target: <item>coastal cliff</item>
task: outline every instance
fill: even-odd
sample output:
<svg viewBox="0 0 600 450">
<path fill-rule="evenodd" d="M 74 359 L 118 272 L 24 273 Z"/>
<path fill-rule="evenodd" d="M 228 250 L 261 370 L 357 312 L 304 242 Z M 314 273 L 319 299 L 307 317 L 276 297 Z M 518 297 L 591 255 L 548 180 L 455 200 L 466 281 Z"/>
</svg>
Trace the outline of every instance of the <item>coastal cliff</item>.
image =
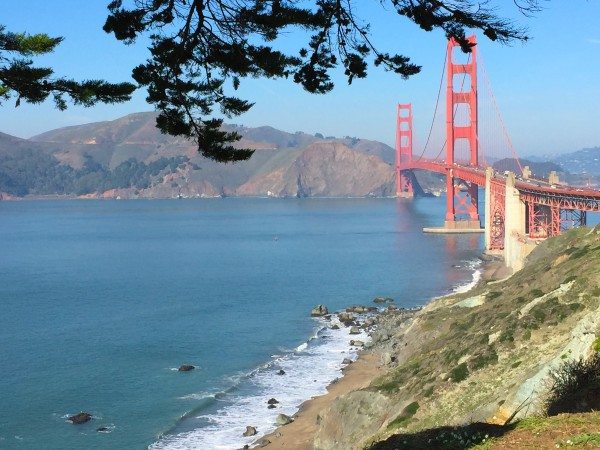
<svg viewBox="0 0 600 450">
<path fill-rule="evenodd" d="M 248 161 L 224 164 L 202 157 L 193 141 L 162 135 L 155 127 L 156 113 L 136 113 L 115 120 L 57 129 L 26 140 L 0 134 L 0 198 L 59 196 L 63 198 L 91 198 L 114 199 L 141 198 L 192 198 L 238 196 L 279 197 L 378 197 L 395 195 L 393 162 L 395 157 L 394 149 L 383 143 L 349 136 L 341 138 L 298 132 L 290 133 L 266 126 L 254 128 L 230 124 L 223 127 L 228 131 L 234 131 L 243 137 L 235 146 L 255 150 Z M 422 175 L 424 186 L 437 193 L 443 186 L 440 176 Z"/>
<path fill-rule="evenodd" d="M 530 255 L 525 268 L 507 279 L 482 281 L 469 292 L 436 299 L 408 319 L 403 311 L 389 311 L 379 316 L 379 324 L 365 353 L 373 364 L 367 380 L 351 383 L 358 388 L 343 389 L 343 378 L 336 388 L 336 394 L 312 417 L 301 411 L 297 420 L 313 423 L 311 439 L 297 448 L 332 449 L 355 449 L 420 448 L 415 436 L 437 436 L 430 431 L 478 423 L 483 430 L 477 438 L 462 445 L 439 448 L 468 448 L 483 441 L 509 422 L 543 414 L 553 372 L 566 362 L 588 358 L 593 352 L 594 343 L 600 333 L 600 225 L 594 229 L 580 228 L 541 243 Z M 280 437 L 271 437 L 269 448 L 286 448 L 286 429 Z M 600 423 L 595 416 L 584 430 L 600 431 Z"/>
</svg>

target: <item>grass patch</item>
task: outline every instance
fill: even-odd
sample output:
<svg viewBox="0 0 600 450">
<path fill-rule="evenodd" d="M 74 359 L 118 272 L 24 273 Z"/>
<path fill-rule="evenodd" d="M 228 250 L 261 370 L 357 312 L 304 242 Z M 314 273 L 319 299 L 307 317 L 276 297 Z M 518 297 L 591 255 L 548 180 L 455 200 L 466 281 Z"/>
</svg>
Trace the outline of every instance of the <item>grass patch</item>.
<svg viewBox="0 0 600 450">
<path fill-rule="evenodd" d="M 496 364 L 498 361 L 498 355 L 494 348 L 490 348 L 487 352 L 476 356 L 471 360 L 469 364 L 469 368 L 474 371 L 490 365 Z"/>
<path fill-rule="evenodd" d="M 493 292 L 489 292 L 486 296 L 487 301 L 488 300 L 492 300 L 502 295 L 502 292 L 498 291 L 491 291 Z"/>
<path fill-rule="evenodd" d="M 434 388 L 435 387 L 431 386 L 430 387 L 426 389 L 423 393 L 423 396 L 426 398 L 428 398 L 432 396 L 434 392 Z"/>
<path fill-rule="evenodd" d="M 406 406 L 398 417 L 396 417 L 393 421 L 388 424 L 388 429 L 392 429 L 405 426 L 407 424 L 411 421 L 413 416 L 415 415 L 419 408 L 419 403 L 415 401 Z"/>
<path fill-rule="evenodd" d="M 539 289 L 534 289 L 529 293 L 530 297 L 536 298 L 540 297 L 544 295 L 544 292 Z"/>
<path fill-rule="evenodd" d="M 566 284 L 577 279 L 577 276 L 573 275 L 571 275 L 564 280 L 562 284 Z"/>
<path fill-rule="evenodd" d="M 561 444 L 570 446 L 581 445 L 587 446 L 588 445 L 596 446 L 600 446 L 600 433 L 584 433 L 577 435 L 573 436 L 565 440 L 562 440 Z"/>
<path fill-rule="evenodd" d="M 571 253 L 570 258 L 571 259 L 577 259 L 585 256 L 589 253 L 590 247 L 591 246 L 587 245 L 583 247 L 582 247 Z"/>
</svg>

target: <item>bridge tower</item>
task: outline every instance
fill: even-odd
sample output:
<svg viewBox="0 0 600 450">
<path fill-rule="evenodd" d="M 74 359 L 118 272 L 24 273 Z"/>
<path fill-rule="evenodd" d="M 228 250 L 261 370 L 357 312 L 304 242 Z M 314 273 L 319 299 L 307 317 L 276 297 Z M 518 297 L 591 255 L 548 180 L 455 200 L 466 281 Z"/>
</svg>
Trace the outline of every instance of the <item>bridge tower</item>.
<svg viewBox="0 0 600 450">
<path fill-rule="evenodd" d="M 397 104 L 396 149 L 396 197 L 411 198 L 414 196 L 414 188 L 411 175 L 409 171 L 402 168 L 403 164 L 412 162 L 413 152 L 413 139 L 412 131 L 413 127 L 412 112 L 412 104 Z"/>
<path fill-rule="evenodd" d="M 462 228 L 480 228 L 478 205 L 478 186 L 474 183 L 470 183 L 454 177 L 452 166 L 456 161 L 456 149 L 458 141 L 466 141 L 469 150 L 468 159 L 468 164 L 478 167 L 478 142 L 477 75 L 477 55 L 476 38 L 474 34 L 467 39 L 472 48 L 468 61 L 464 64 L 456 64 L 452 55 L 459 44 L 453 38 L 448 41 L 447 54 L 446 136 L 446 163 L 450 166 L 446 175 L 447 199 L 447 204 L 445 228 L 451 229 Z M 465 122 L 457 123 L 457 112 L 460 105 L 465 105 L 469 115 Z M 465 218 L 467 220 L 456 220 Z"/>
</svg>

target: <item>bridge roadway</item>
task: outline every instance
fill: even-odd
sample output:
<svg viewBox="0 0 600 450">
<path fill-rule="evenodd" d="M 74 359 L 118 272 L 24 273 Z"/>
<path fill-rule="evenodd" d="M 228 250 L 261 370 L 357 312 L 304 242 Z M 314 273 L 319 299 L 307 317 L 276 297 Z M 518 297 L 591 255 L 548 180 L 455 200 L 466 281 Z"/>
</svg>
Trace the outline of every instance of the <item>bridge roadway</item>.
<svg viewBox="0 0 600 450">
<path fill-rule="evenodd" d="M 518 178 L 515 183 L 515 187 L 523 198 L 529 199 L 538 204 L 561 207 L 561 209 L 594 212 L 600 212 L 600 191 L 588 188 L 574 187 L 561 184 L 551 184 L 546 180 Z M 425 170 L 446 175 L 451 171 L 453 177 L 485 187 L 486 181 L 486 168 L 456 164 L 449 165 L 441 161 L 431 160 L 423 158 L 417 160 L 402 162 L 399 170 Z M 505 186 L 507 177 L 503 174 L 494 172 L 491 182 Z"/>
</svg>

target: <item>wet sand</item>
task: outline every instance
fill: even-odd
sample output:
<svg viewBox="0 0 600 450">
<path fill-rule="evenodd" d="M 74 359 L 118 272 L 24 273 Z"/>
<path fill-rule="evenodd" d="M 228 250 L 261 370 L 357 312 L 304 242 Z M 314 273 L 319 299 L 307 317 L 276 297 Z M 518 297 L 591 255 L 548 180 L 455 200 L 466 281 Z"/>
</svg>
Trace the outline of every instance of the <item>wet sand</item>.
<svg viewBox="0 0 600 450">
<path fill-rule="evenodd" d="M 327 394 L 308 400 L 302 404 L 299 411 L 294 416 L 294 422 L 277 428 L 274 432 L 260 439 L 258 444 L 255 448 L 281 449 L 308 450 L 313 449 L 313 439 L 318 429 L 317 418 L 318 414 L 332 403 L 338 397 L 352 391 L 367 387 L 371 381 L 386 370 L 381 364 L 381 356 L 378 352 L 364 351 L 360 356 L 358 360 L 348 366 L 344 371 L 344 377 L 329 385 Z M 265 445 L 267 440 L 271 442 Z"/>
</svg>

